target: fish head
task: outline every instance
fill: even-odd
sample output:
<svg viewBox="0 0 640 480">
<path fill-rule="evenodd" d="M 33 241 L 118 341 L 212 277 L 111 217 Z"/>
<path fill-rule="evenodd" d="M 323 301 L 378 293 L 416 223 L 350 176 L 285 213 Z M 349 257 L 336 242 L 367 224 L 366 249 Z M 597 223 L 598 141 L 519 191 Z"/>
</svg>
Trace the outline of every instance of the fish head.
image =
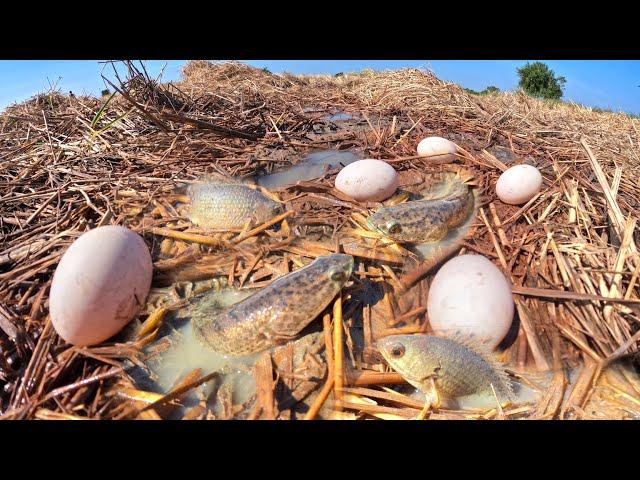
<svg viewBox="0 0 640 480">
<path fill-rule="evenodd" d="M 302 307 L 298 308 L 315 310 L 319 306 L 325 307 L 336 295 L 348 281 L 352 272 L 354 260 L 352 256 L 343 254 L 332 254 L 319 257 L 307 266 L 289 275 L 282 278 L 280 287 L 282 296 Z"/>
<path fill-rule="evenodd" d="M 315 279 L 311 283 L 315 284 L 317 290 L 323 290 L 327 288 L 336 292 L 341 289 L 348 280 L 353 270 L 354 260 L 351 255 L 341 254 L 332 254 L 319 257 L 305 269 L 305 274 L 311 279 Z"/>
<path fill-rule="evenodd" d="M 285 207 L 284 203 L 278 202 L 261 194 L 258 197 L 258 205 L 254 205 L 256 214 L 256 219 L 261 223 L 266 221 L 281 214 L 285 212 Z"/>
<path fill-rule="evenodd" d="M 383 207 L 373 214 L 369 216 L 367 220 L 370 227 L 374 230 L 393 240 L 401 242 L 411 241 L 413 234 L 410 227 L 403 222 L 401 216 L 397 214 L 397 209 L 394 209 Z"/>
<path fill-rule="evenodd" d="M 330 282 L 338 288 L 342 288 L 349 278 L 352 272 L 354 264 L 354 259 L 351 255 L 341 254 L 332 254 L 321 258 L 323 267 L 326 265 L 326 276 Z"/>
<path fill-rule="evenodd" d="M 436 366 L 430 364 L 430 358 L 425 340 L 426 335 L 417 334 L 413 335 L 393 335 L 381 338 L 376 343 L 376 347 L 385 360 L 395 371 L 401 375 L 411 384 L 420 383 L 424 380 L 425 372 L 433 371 Z"/>
<path fill-rule="evenodd" d="M 285 212 L 285 207 L 283 203 L 280 203 L 270 199 L 266 199 L 268 200 L 268 207 L 270 214 L 271 218 L 281 214 Z"/>
</svg>

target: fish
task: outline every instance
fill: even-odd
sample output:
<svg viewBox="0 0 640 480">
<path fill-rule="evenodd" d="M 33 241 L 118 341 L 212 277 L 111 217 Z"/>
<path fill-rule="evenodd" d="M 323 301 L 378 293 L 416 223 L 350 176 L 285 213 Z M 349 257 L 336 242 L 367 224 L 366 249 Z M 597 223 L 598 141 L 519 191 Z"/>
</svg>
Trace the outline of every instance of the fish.
<svg viewBox="0 0 640 480">
<path fill-rule="evenodd" d="M 187 193 L 190 199 L 190 205 L 187 216 L 192 223 L 198 226 L 211 229 L 237 229 L 242 228 L 249 224 L 260 224 L 284 212 L 284 205 L 268 197 L 260 191 L 245 184 L 238 183 L 208 182 L 193 184 L 189 189 Z"/>
<path fill-rule="evenodd" d="M 259 352 L 292 340 L 328 306 L 348 280 L 353 269 L 354 261 L 352 255 L 338 254 L 331 254 L 318 258 L 308 265 L 276 280 L 268 286 L 235 305 L 223 310 L 205 294 L 195 297 L 188 311 L 197 334 L 202 341 L 218 352 L 234 356 L 241 356 Z"/>
<path fill-rule="evenodd" d="M 330 150 L 324 150 L 310 153 L 298 163 L 281 171 L 262 176 L 256 179 L 256 183 L 263 187 L 273 190 L 282 188 L 289 185 L 293 185 L 300 181 L 306 181 L 320 177 L 328 171 L 334 169 L 348 165 L 358 160 L 361 157 L 350 151 Z"/>
<path fill-rule="evenodd" d="M 493 397 L 493 391 L 501 403 L 512 401 L 514 397 L 513 387 L 505 370 L 488 348 L 476 341 L 460 336 L 448 338 L 424 334 L 415 334 L 411 335 L 390 335 L 377 341 L 377 348 L 388 364 L 409 383 L 424 393 L 430 393 L 431 379 L 433 379 L 437 392 L 446 398 L 453 399 L 475 395 Z"/>
<path fill-rule="evenodd" d="M 446 175 L 443 181 L 431 191 L 423 192 L 423 197 L 418 200 L 409 201 L 395 205 L 382 207 L 367 218 L 372 229 L 399 243 L 431 243 L 440 241 L 448 235 L 451 230 L 461 226 L 470 215 L 475 207 L 475 195 L 472 189 L 457 175 Z"/>
</svg>

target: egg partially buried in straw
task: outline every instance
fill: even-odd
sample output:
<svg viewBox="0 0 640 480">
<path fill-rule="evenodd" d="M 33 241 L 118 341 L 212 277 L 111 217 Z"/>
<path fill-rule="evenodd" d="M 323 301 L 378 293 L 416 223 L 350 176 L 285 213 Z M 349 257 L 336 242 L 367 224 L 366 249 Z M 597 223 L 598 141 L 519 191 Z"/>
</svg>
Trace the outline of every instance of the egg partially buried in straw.
<svg viewBox="0 0 640 480">
<path fill-rule="evenodd" d="M 433 137 L 428 137 L 419 142 L 417 148 L 417 152 L 420 157 L 432 157 L 436 160 L 449 161 L 455 160 L 456 156 L 457 148 L 456 144 L 444 138 L 435 136 Z"/>
<path fill-rule="evenodd" d="M 459 333 L 465 336 L 472 337 L 492 348 L 496 347 L 508 333 L 514 314 L 514 304 L 510 285 L 504 275 L 491 261 L 480 255 L 461 255 L 450 260 L 442 266 L 435 276 L 429 290 L 427 302 L 427 308 L 430 323 L 435 332 L 447 337 Z"/>
<path fill-rule="evenodd" d="M 133 231 L 119 226 L 105 226 L 93 229 L 83 234 L 70 246 L 61 259 L 52 281 L 49 304 L 52 323 L 57 333 L 69 343 L 82 346 L 94 345 L 108 339 L 120 331 L 133 317 L 144 303 L 151 285 L 153 265 L 149 251 L 143 239 Z"/>
<path fill-rule="evenodd" d="M 496 193 L 502 202 L 513 205 L 517 205 L 526 203 L 538 193 L 543 183 L 542 175 L 536 167 L 526 164 L 520 164 L 512 167 L 503 172 L 496 183 Z"/>
<path fill-rule="evenodd" d="M 348 196 L 358 201 L 382 201 L 393 195 L 398 186 L 398 175 L 394 168 L 384 161 L 372 159 L 363 159 L 350 164 L 343 168 L 338 174 L 335 181 L 335 185 L 336 189 Z"/>
</svg>

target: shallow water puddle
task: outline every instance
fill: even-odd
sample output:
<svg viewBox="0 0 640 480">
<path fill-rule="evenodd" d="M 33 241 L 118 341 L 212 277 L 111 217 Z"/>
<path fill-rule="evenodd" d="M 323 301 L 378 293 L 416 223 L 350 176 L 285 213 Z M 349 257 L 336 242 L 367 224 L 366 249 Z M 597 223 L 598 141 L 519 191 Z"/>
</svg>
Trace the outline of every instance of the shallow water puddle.
<svg viewBox="0 0 640 480">
<path fill-rule="evenodd" d="M 192 390 L 181 397 L 179 406 L 171 411 L 170 418 L 181 418 L 187 410 L 199 404 L 203 399 L 215 414 L 219 414 L 221 407 L 216 401 L 216 392 L 224 388 L 230 389 L 233 406 L 248 402 L 257 390 L 251 369 L 259 354 L 242 357 L 225 356 L 214 351 L 197 338 L 189 318 L 182 316 L 182 310 L 177 310 L 166 322 L 161 336 L 147 351 L 149 353 L 160 345 L 168 345 L 167 349 L 158 354 L 152 355 L 145 362 L 149 372 L 135 371 L 134 380 L 141 388 L 159 393 L 166 394 L 195 369 L 201 369 L 201 376 L 214 372 L 220 372 L 220 376 L 209 381 Z M 222 308 L 235 304 L 251 295 L 254 291 L 223 289 L 219 291 L 212 290 L 204 294 L 212 295 Z"/>
<path fill-rule="evenodd" d="M 256 183 L 261 186 L 268 189 L 279 189 L 291 185 L 293 185 L 299 181 L 307 181 L 321 176 L 330 170 L 345 166 L 362 158 L 361 154 L 351 151 L 329 150 L 324 150 L 313 152 L 306 156 L 297 164 L 278 172 L 262 176 L 257 179 Z"/>
<path fill-rule="evenodd" d="M 150 349 L 164 350 L 145 361 L 150 372 L 137 376 L 136 381 L 142 388 L 160 393 L 167 393 L 197 368 L 202 376 L 219 371 L 219 376 L 183 395 L 180 399 L 180 406 L 173 407 L 169 418 L 180 418 L 192 407 L 205 404 L 217 415 L 226 413 L 218 400 L 223 388 L 228 390 L 225 394 L 230 395 L 233 405 L 246 404 L 256 393 L 256 385 L 252 372 L 252 368 L 260 354 L 243 357 L 230 357 L 217 353 L 197 338 L 186 312 L 180 309 L 167 319 L 162 336 Z M 361 154 L 352 151 L 330 150 L 320 150 L 309 154 L 297 164 L 278 172 L 257 178 L 256 183 L 265 188 L 274 190 L 303 181 L 320 177 L 328 171 L 348 165 L 362 158 Z M 438 253 L 436 249 L 444 249 L 464 236 L 475 219 L 475 215 L 470 215 L 463 225 L 451 231 L 442 241 L 431 244 L 415 245 L 414 252 L 427 259 Z M 213 295 L 222 309 L 249 297 L 253 291 L 227 289 L 209 291 L 205 295 Z M 447 184 L 434 182 L 428 190 L 418 196 L 423 199 L 434 199 L 446 195 L 448 188 Z"/>
<path fill-rule="evenodd" d="M 343 111 L 339 111 L 336 113 L 330 114 L 322 118 L 325 120 L 332 122 L 340 122 L 354 120 L 357 118 L 352 114 Z"/>
</svg>

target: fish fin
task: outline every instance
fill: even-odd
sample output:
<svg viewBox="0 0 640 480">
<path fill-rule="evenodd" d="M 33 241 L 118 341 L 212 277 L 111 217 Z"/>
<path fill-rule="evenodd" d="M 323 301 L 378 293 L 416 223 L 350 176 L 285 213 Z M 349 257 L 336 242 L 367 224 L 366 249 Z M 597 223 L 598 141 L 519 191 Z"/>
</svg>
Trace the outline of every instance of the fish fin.
<svg viewBox="0 0 640 480">
<path fill-rule="evenodd" d="M 436 184 L 430 186 L 426 189 L 420 192 L 418 200 L 438 200 L 446 198 L 452 194 L 452 182 L 446 180 L 442 180 L 442 181 Z"/>
<path fill-rule="evenodd" d="M 284 345 L 294 340 L 298 337 L 297 333 L 293 334 L 274 334 L 271 338 L 271 339 L 275 344 L 279 346 Z"/>
<path fill-rule="evenodd" d="M 261 186 L 257 185 L 255 185 L 255 189 L 260 191 L 263 195 L 272 200 L 276 202 L 284 205 L 286 202 L 280 199 L 280 197 L 276 194 L 271 192 L 265 188 Z M 246 186 L 250 186 L 252 185 L 248 185 Z"/>
<path fill-rule="evenodd" d="M 441 239 L 435 242 L 416 244 L 412 245 L 408 249 L 422 257 L 422 260 L 440 257 L 439 263 L 446 259 L 456 250 L 460 248 L 464 239 L 471 236 L 474 230 L 473 225 L 476 219 L 478 206 L 476 189 L 473 190 L 474 199 L 471 212 L 463 223 L 448 231 L 446 235 Z"/>
<path fill-rule="evenodd" d="M 188 186 L 186 193 L 193 203 L 193 199 L 200 193 L 202 188 L 204 188 L 209 185 L 218 185 L 235 184 L 228 179 L 221 177 L 211 177 L 207 176 L 192 184 Z"/>
<path fill-rule="evenodd" d="M 500 362 L 486 342 L 467 334 L 457 331 L 452 334 L 447 336 L 446 338 L 460 344 L 473 351 L 480 356 L 488 363 L 500 379 L 503 385 L 498 386 L 494 385 L 496 392 L 500 386 L 500 390 L 506 390 L 507 396 L 509 400 L 513 400 L 515 396 L 512 383 L 507 372 L 504 364 Z"/>
<path fill-rule="evenodd" d="M 210 292 L 204 292 L 191 298 L 189 303 L 177 310 L 175 314 L 177 318 L 186 317 L 196 318 L 200 319 L 201 318 L 205 319 L 211 316 L 219 313 L 225 309 L 218 300 L 210 295 Z"/>
<path fill-rule="evenodd" d="M 454 166 L 444 171 L 434 175 L 432 178 L 439 180 L 432 184 L 426 189 L 421 192 L 422 200 L 436 200 L 463 194 L 468 190 L 479 185 L 475 176 L 470 171 L 458 166 Z"/>
<path fill-rule="evenodd" d="M 186 192 L 187 196 L 191 198 L 203 187 L 213 185 L 234 185 L 243 186 L 258 191 L 273 201 L 284 204 L 285 202 L 281 200 L 278 196 L 265 188 L 258 185 L 254 182 L 248 179 L 243 179 L 230 177 L 219 174 L 209 174 L 209 175 L 188 186 Z"/>
<path fill-rule="evenodd" d="M 463 167 L 459 166 L 453 166 L 452 170 L 458 180 L 464 184 L 470 186 L 479 186 L 477 179 L 473 173 Z"/>
<path fill-rule="evenodd" d="M 411 197 L 411 193 L 406 191 L 400 190 L 397 194 L 393 196 L 389 199 L 383 202 L 383 206 L 387 207 L 394 206 L 407 201 Z"/>
<path fill-rule="evenodd" d="M 257 190 L 270 199 L 279 203 L 285 203 L 279 197 L 279 196 L 271 192 L 267 189 L 257 184 L 253 179 L 247 178 L 236 178 L 217 173 L 214 173 L 202 178 L 198 183 L 192 184 L 192 187 L 196 187 L 199 185 L 207 184 L 222 185 L 238 185 Z"/>
<path fill-rule="evenodd" d="M 213 173 L 209 172 L 206 176 L 201 179 L 202 183 L 217 184 L 241 184 L 243 183 L 241 179 L 236 178 L 220 173 Z"/>
</svg>

